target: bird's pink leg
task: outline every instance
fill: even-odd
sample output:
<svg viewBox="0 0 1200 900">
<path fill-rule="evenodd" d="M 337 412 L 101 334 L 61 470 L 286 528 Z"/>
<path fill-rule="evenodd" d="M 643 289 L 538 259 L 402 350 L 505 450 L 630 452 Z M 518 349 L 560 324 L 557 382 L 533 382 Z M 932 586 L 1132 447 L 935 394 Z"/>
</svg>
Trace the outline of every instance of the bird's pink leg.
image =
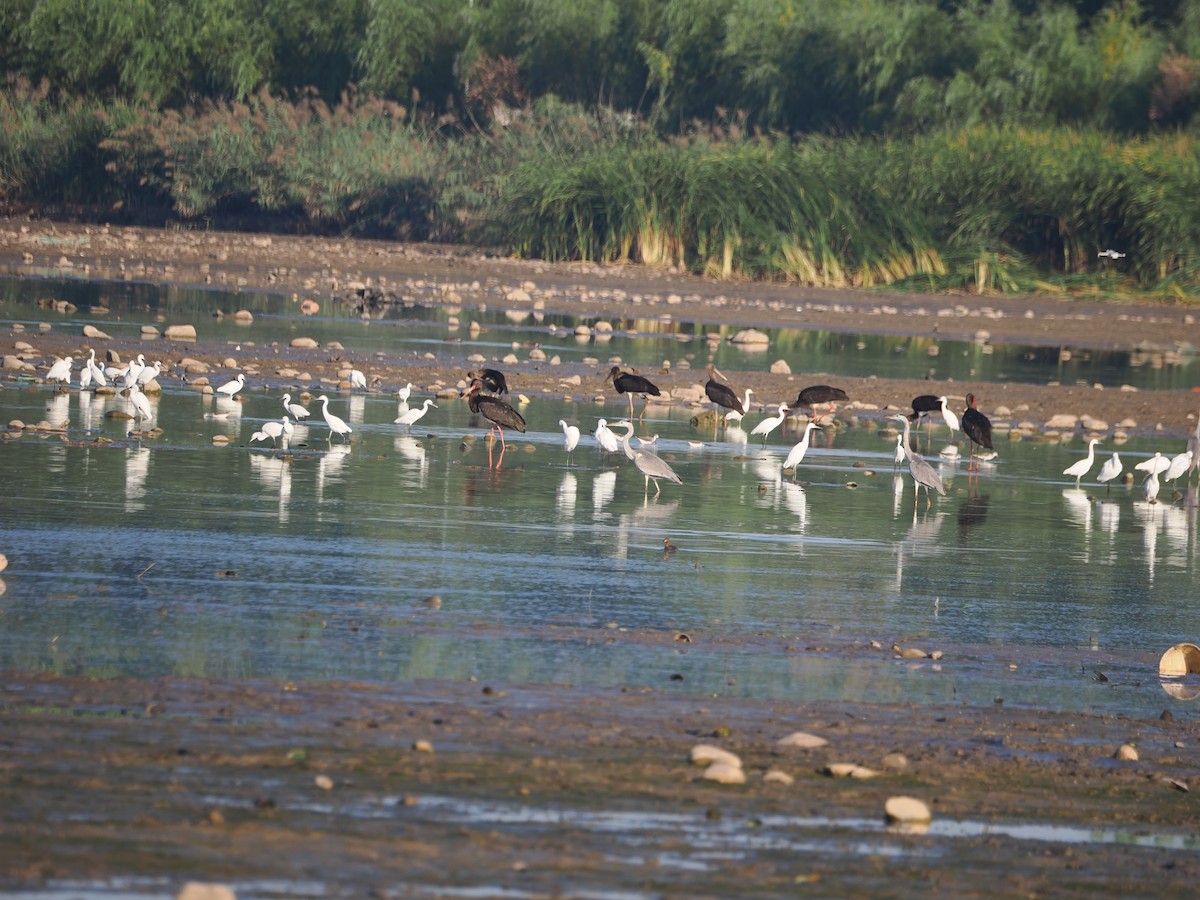
<svg viewBox="0 0 1200 900">
<path fill-rule="evenodd" d="M 498 424 L 496 428 L 500 436 L 502 447 L 501 453 L 496 465 L 497 470 L 502 463 L 506 447 L 503 430 Z"/>
</svg>

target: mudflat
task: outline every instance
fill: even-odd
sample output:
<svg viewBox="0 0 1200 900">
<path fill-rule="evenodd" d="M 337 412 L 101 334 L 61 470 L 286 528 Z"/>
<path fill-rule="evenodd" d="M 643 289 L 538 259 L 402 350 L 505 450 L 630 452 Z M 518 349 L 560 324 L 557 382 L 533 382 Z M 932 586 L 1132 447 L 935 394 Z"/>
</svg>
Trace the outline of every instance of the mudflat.
<svg viewBox="0 0 1200 900">
<path fill-rule="evenodd" d="M 1146 719 L 1013 708 L 1000 697 L 987 706 L 810 703 L 689 695 L 686 684 L 635 684 L 607 692 L 563 684 L 251 682 L 210 679 L 108 679 L 0 671 L 0 892 L 172 894 L 189 880 L 233 884 L 241 896 L 739 897 L 744 896 L 1193 896 L 1200 872 L 1195 791 L 1200 785 L 1200 726 L 1193 707 L 1163 694 L 1163 715 Z M 1193 309 L 1176 303 L 1116 304 L 1076 299 L 915 296 L 709 281 L 663 271 L 492 259 L 476 251 L 348 240 L 84 226 L 0 221 L 0 271 L 273 290 L 325 304 L 368 284 L 399 292 L 432 284 L 446 302 L 525 305 L 613 321 L 660 317 L 752 327 L 780 326 L 1177 353 L 1198 343 Z M 904 408 L 916 393 L 978 394 L 985 413 L 1003 404 L 1038 425 L 1056 413 L 1087 414 L 1135 432 L 1181 438 L 1193 430 L 1200 397 L 1189 391 L 1119 391 L 1069 385 L 973 384 L 864 378 L 840 380 L 865 418 Z M 293 355 L 318 377 L 333 377 L 350 361 L 387 385 L 461 382 L 468 364 L 392 362 L 369 353 L 242 349 L 238 358 L 268 372 Z M 721 635 L 581 631 L 563 640 L 631 640 L 677 652 L 732 640 Z M 744 784 L 717 784 L 688 758 L 698 744 L 714 744 L 740 757 Z M 736 379 L 763 398 L 789 396 L 822 374 L 746 372 Z M 562 397 L 561 377 L 549 365 L 523 362 L 509 371 L 517 390 Z M 112 347 L 57 329 L 5 338 L 29 340 L 44 356 Z M 764 652 L 831 653 L 851 665 L 863 654 L 902 654 L 888 646 L 779 644 L 759 637 Z M 915 796 L 931 809 L 930 825 L 887 826 L 884 805 L 893 796 Z M 228 347 L 163 342 L 164 354 L 221 360 Z M 828 742 L 808 750 L 779 744 L 797 731 Z M 704 380 L 693 370 L 664 376 L 666 387 Z M 603 371 L 574 391 L 604 395 Z M 852 778 L 828 773 L 842 762 L 870 770 Z M 1154 653 L 1145 654 L 1147 689 L 1157 691 Z M 963 648 L 942 647 L 946 667 Z M 1116 759 L 1123 744 L 1137 757 Z"/>
</svg>

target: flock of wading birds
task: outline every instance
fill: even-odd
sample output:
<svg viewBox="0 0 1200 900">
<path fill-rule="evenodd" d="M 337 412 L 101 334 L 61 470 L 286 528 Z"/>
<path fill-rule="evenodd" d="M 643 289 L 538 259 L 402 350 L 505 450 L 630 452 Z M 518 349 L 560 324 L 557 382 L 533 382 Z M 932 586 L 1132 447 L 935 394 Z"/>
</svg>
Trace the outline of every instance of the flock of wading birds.
<svg viewBox="0 0 1200 900">
<path fill-rule="evenodd" d="M 995 458 L 990 420 L 976 408 L 975 394 L 966 394 L 966 408 L 959 415 L 950 409 L 945 396 L 921 395 L 912 399 L 912 413 L 888 416 L 904 426 L 897 440 L 895 464 L 908 466 L 918 497 L 923 488 L 929 505 L 931 492 L 946 494 L 940 474 L 910 445 L 910 426 L 939 414 L 952 435 L 960 429 L 969 440 L 971 451 L 968 473 L 976 471 L 976 461 Z M 599 419 L 593 437 L 605 452 L 623 452 L 645 478 L 646 494 L 653 480 L 657 494 L 661 493 L 660 480 L 683 484 L 669 464 L 655 453 L 653 439 L 631 447 L 635 396 L 643 397 L 642 417 L 651 396 L 660 396 L 661 390 L 648 378 L 613 366 L 604 379 L 629 398 L 629 419 L 612 424 L 626 432 L 618 436 L 604 419 Z M 524 416 L 502 398 L 509 392 L 506 376 L 499 370 L 486 368 L 468 373 L 469 385 L 460 395 L 472 412 L 490 422 L 488 439 L 489 467 L 500 468 L 506 448 L 504 429 L 526 432 Z M 800 391 L 795 403 L 780 402 L 777 412 L 762 419 L 749 433 L 765 442 L 793 410 L 808 410 L 811 416 L 800 439 L 785 458 L 782 468 L 794 472 L 807 453 L 811 435 L 848 395 L 840 388 L 815 384 Z M 127 395 L 137 420 L 151 420 L 155 413 L 142 388 L 163 372 L 160 361 L 148 366 L 142 353 L 125 365 L 100 366 L 92 349 L 88 358 L 82 361 L 79 379 L 80 391 L 111 383 Z M 1183 453 L 1168 457 L 1158 453 L 1133 468 L 1144 471 L 1143 494 L 1148 503 L 1156 503 L 1162 481 L 1173 482 L 1186 473 L 1190 478 L 1200 465 L 1200 417 Z M 751 388 L 740 398 L 715 366 L 708 364 L 705 394 L 719 410 L 714 427 L 741 421 L 750 407 Z M 289 441 L 296 423 L 309 418 L 310 411 L 285 394 L 281 397 L 284 414 L 278 421 L 270 421 L 252 435 L 250 441 Z M 428 398 L 419 407 L 409 408 L 412 384 L 398 390 L 399 408 L 395 423 L 410 429 L 436 404 Z M 348 441 L 353 427 L 329 410 L 328 396 L 318 396 L 331 441 L 336 434 Z M 67 357 L 52 364 L 45 377 L 48 382 L 70 386 L 73 376 L 73 357 Z M 1088 455 L 1062 472 L 1079 481 L 1093 469 L 1099 437 L 1089 440 Z M 1109 487 L 1124 471 L 1116 451 L 1101 467 L 1096 481 Z M 582 438 L 579 428 L 559 419 L 568 457 Z M 245 386 L 245 375 L 240 374 L 214 391 L 232 400 Z M 352 368 L 347 376 L 352 388 L 367 389 L 366 375 Z M 493 462 L 494 433 L 502 443 L 499 458 Z"/>
</svg>

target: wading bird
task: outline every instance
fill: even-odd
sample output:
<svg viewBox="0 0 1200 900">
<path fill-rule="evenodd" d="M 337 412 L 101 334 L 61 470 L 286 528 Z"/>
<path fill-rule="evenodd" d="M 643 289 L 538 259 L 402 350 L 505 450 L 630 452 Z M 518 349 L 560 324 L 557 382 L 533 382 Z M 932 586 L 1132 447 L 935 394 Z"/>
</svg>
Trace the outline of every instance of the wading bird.
<svg viewBox="0 0 1200 900">
<path fill-rule="evenodd" d="M 943 396 L 938 397 L 940 409 L 944 422 L 950 431 L 952 440 L 955 431 L 959 430 L 960 426 L 960 421 L 957 415 L 949 408 L 947 398 Z"/>
<path fill-rule="evenodd" d="M 475 378 L 461 397 L 467 399 L 471 412 L 482 416 L 490 422 L 489 438 L 494 430 L 499 432 L 502 448 L 499 458 L 494 465 L 497 469 L 501 466 L 506 446 L 503 429 L 507 427 L 522 433 L 526 432 L 526 423 L 522 416 L 508 404 L 496 397 L 483 394 L 484 384 L 480 378 Z M 492 467 L 492 440 L 488 442 L 489 459 L 489 468 Z"/>
<path fill-rule="evenodd" d="M 1063 471 L 1063 475 L 1075 477 L 1076 481 L 1076 486 L 1078 489 L 1081 478 L 1089 472 L 1093 465 L 1095 460 L 1095 447 L 1101 440 L 1094 438 L 1089 441 L 1088 453 L 1087 457 L 1076 462 Z"/>
<path fill-rule="evenodd" d="M 659 479 L 665 479 L 676 484 L 682 484 L 681 480 L 669 465 L 654 453 L 639 448 L 635 449 L 630 446 L 630 439 L 634 430 L 632 423 L 628 421 L 614 423 L 615 427 L 626 427 L 626 432 L 621 438 L 625 455 L 633 461 L 637 469 L 644 475 L 646 488 L 644 493 L 648 494 L 648 485 L 653 478 L 656 488 L 656 497 L 661 493 Z"/>
<path fill-rule="evenodd" d="M 1193 454 L 1191 450 L 1186 450 L 1171 459 L 1170 463 L 1163 476 L 1163 480 L 1173 484 L 1190 467 L 1193 458 Z"/>
<path fill-rule="evenodd" d="M 774 416 L 770 416 L 759 422 L 751 431 L 751 435 L 761 436 L 762 440 L 762 445 L 765 449 L 767 439 L 770 434 L 783 423 L 789 410 L 788 404 L 780 403 L 778 412 Z"/>
<path fill-rule="evenodd" d="M 932 423 L 930 419 L 931 414 L 938 411 L 942 408 L 942 398 L 932 395 L 917 395 L 911 402 L 913 413 L 907 417 L 912 422 L 929 420 L 932 428 Z"/>
<path fill-rule="evenodd" d="M 569 424 L 564 420 L 560 419 L 558 423 L 563 430 L 564 434 L 564 447 L 569 463 L 571 454 L 578 445 L 580 438 L 580 431 L 578 427 Z"/>
<path fill-rule="evenodd" d="M 225 383 L 217 388 L 217 392 L 231 398 L 235 396 L 244 386 L 245 382 L 245 374 L 239 373 L 235 379 Z"/>
<path fill-rule="evenodd" d="M 364 373 L 357 369 L 351 369 L 347 376 L 352 389 L 356 388 L 365 390 L 367 387 L 367 381 Z"/>
<path fill-rule="evenodd" d="M 482 385 L 482 390 L 493 395 L 500 396 L 508 393 L 509 391 L 505 375 L 499 369 L 485 368 L 475 372 L 468 372 L 468 379 L 479 380 Z"/>
<path fill-rule="evenodd" d="M 976 397 L 972 392 L 966 395 L 967 408 L 961 416 L 961 428 L 972 442 L 971 455 L 968 471 L 976 467 L 974 444 L 989 450 L 994 450 L 992 439 L 992 426 L 990 420 L 976 408 Z"/>
<path fill-rule="evenodd" d="M 818 424 L 822 418 L 835 412 L 837 403 L 848 401 L 848 396 L 844 390 L 826 385 L 815 385 L 802 389 L 799 393 L 796 402 L 791 405 L 792 409 L 808 408 L 813 418 Z M 816 405 L 828 405 L 827 409 L 819 415 L 816 414 Z"/>
<path fill-rule="evenodd" d="M 322 414 L 330 430 L 330 434 L 327 439 L 331 441 L 334 434 L 344 435 L 347 443 L 349 443 L 352 429 L 344 420 L 334 414 L 329 412 L 328 407 L 329 401 L 326 395 L 321 395 L 317 398 L 322 404 Z"/>
<path fill-rule="evenodd" d="M 726 377 L 710 362 L 706 367 L 709 378 L 705 385 L 706 396 L 719 408 L 723 408 L 737 414 L 739 418 L 745 414 L 746 408 L 735 392 L 728 385 L 716 379 Z"/>
<path fill-rule="evenodd" d="M 1114 452 L 1111 458 L 1103 464 L 1100 471 L 1097 476 L 1097 482 L 1106 485 L 1106 492 L 1111 491 L 1111 482 L 1121 475 L 1123 468 L 1118 452 Z"/>
<path fill-rule="evenodd" d="M 147 420 L 153 418 L 153 408 L 143 391 L 135 384 L 129 388 L 129 399 L 137 413 L 137 418 L 141 420 Z"/>
<path fill-rule="evenodd" d="M 744 413 L 740 413 L 735 410 L 731 410 L 725 414 L 725 421 L 726 425 L 740 423 L 744 416 Z M 747 388 L 742 402 L 743 410 L 748 413 L 751 408 L 751 403 L 750 399 L 754 392 L 751 388 Z"/>
<path fill-rule="evenodd" d="M 292 402 L 290 394 L 285 393 L 282 398 L 283 409 L 298 422 L 310 416 L 310 411 L 302 405 Z"/>
<path fill-rule="evenodd" d="M 260 441 L 271 438 L 273 446 L 277 446 L 277 438 L 284 437 L 287 441 L 291 436 L 295 428 L 286 414 L 278 421 L 269 421 L 264 423 L 261 429 L 252 434 L 250 442 Z"/>
<path fill-rule="evenodd" d="M 945 496 L 945 488 L 939 475 L 926 460 L 912 449 L 909 441 L 910 433 L 910 425 L 907 415 L 897 414 L 889 417 L 903 423 L 904 429 L 901 442 L 915 487 L 915 492 L 918 498 L 922 487 L 926 490 L 927 508 L 931 504 L 930 489 L 936 490 L 941 495 Z"/>
<path fill-rule="evenodd" d="M 437 408 L 431 399 L 426 398 L 420 407 L 409 409 L 395 419 L 393 423 L 403 425 L 411 431 L 411 427 L 425 415 L 430 407 Z"/>
<path fill-rule="evenodd" d="M 46 376 L 46 381 L 69 384 L 71 380 L 73 358 L 68 356 L 58 360 L 49 369 Z"/>
<path fill-rule="evenodd" d="M 639 421 L 644 417 L 644 413 L 650 396 L 661 396 L 661 390 L 647 378 L 629 373 L 622 373 L 619 366 L 613 366 L 604 380 L 611 380 L 619 394 L 629 394 L 630 411 L 629 416 L 633 419 L 633 398 L 635 394 L 641 395 L 645 401 Z"/>
<path fill-rule="evenodd" d="M 598 420 L 596 428 L 593 435 L 599 446 L 605 451 L 610 453 L 617 452 L 620 448 L 620 441 L 618 437 L 608 426 L 606 419 L 602 418 Z"/>
<path fill-rule="evenodd" d="M 803 460 L 809 448 L 810 438 L 814 429 L 822 428 L 813 421 L 806 424 L 802 438 L 790 451 L 783 464 L 783 470 L 792 469 L 793 475 L 793 480 L 796 480 L 796 471 L 799 465 Z"/>
</svg>

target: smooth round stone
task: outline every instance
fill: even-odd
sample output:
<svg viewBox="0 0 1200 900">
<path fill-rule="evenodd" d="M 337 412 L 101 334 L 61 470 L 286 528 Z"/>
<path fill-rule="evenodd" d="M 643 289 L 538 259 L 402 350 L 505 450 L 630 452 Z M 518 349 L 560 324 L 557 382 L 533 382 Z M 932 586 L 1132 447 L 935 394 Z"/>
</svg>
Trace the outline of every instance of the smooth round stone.
<svg viewBox="0 0 1200 900">
<path fill-rule="evenodd" d="M 700 744 L 693 747 L 690 752 L 690 762 L 695 765 L 708 765 L 716 763 L 726 763 L 741 768 L 742 763 L 740 757 L 722 748 L 706 744 Z"/>
<path fill-rule="evenodd" d="M 1140 758 L 1135 747 L 1129 743 L 1125 743 L 1118 748 L 1114 755 L 1114 759 L 1125 761 L 1136 761 Z"/>
<path fill-rule="evenodd" d="M 290 342 L 290 346 L 295 349 L 315 349 L 319 347 L 319 343 L 314 339 L 310 337 L 297 337 Z"/>
<path fill-rule="evenodd" d="M 8 565 L 8 560 L 5 554 L 0 553 L 0 572 L 5 571 Z"/>
<path fill-rule="evenodd" d="M 176 896 L 176 900 L 236 900 L 236 894 L 228 885 L 197 882 L 192 881 L 185 884 Z"/>
<path fill-rule="evenodd" d="M 804 732 L 795 732 L 777 740 L 777 746 L 784 747 L 802 749 L 814 749 L 827 746 L 829 741 L 819 736 Z"/>
<path fill-rule="evenodd" d="M 728 762 L 714 762 L 703 772 L 703 778 L 723 784 L 745 784 L 745 775 L 740 765 L 735 765 Z"/>
<path fill-rule="evenodd" d="M 769 769 L 763 776 L 764 783 L 777 783 L 785 785 L 793 785 L 794 779 L 791 775 L 776 769 Z"/>
<path fill-rule="evenodd" d="M 323 790 L 331 790 L 334 786 L 333 780 L 327 775 L 322 774 L 316 776 L 314 779 L 314 784 L 319 788 Z"/>
<path fill-rule="evenodd" d="M 931 812 L 928 806 L 919 799 L 907 796 L 895 796 L 888 799 L 885 804 L 885 814 L 888 820 L 894 822 L 928 822 L 932 820 Z"/>
</svg>

